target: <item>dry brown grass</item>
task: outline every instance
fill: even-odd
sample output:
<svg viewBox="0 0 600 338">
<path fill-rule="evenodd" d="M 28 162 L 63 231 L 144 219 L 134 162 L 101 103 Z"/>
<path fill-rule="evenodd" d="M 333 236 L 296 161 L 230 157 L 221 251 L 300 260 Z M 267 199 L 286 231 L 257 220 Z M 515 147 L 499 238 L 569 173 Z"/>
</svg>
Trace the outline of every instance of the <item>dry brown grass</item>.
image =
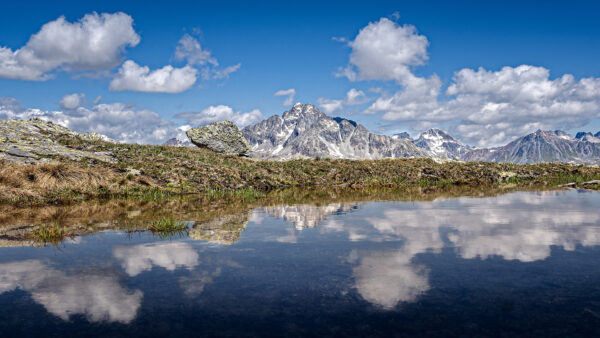
<svg viewBox="0 0 600 338">
<path fill-rule="evenodd" d="M 104 194 L 119 194 L 129 188 L 140 186 L 139 182 L 130 179 L 125 175 L 108 168 L 99 167 L 89 168 L 76 163 L 48 163 L 36 165 L 26 165 L 8 162 L 0 160 L 0 200 L 9 201 L 24 201 L 57 199 L 63 197 L 67 198 L 72 197 L 98 196 Z"/>
<path fill-rule="evenodd" d="M 562 163 L 546 163 L 530 165 L 519 165 L 502 163 L 460 162 L 437 163 L 430 159 L 419 158 L 413 159 L 351 160 L 314 159 L 294 160 L 280 162 L 255 160 L 218 154 L 207 149 L 94 142 L 65 137 L 58 141 L 74 149 L 96 152 L 110 152 L 116 159 L 117 163 L 107 163 L 95 161 L 69 162 L 28 166 L 0 161 L 0 201 L 36 203 L 44 203 L 102 196 L 137 196 L 142 195 L 159 197 L 167 194 L 208 193 L 215 190 L 244 192 L 269 191 L 293 187 L 310 188 L 320 187 L 352 189 L 463 186 L 492 188 L 497 186 L 514 185 L 522 188 L 534 185 L 556 186 L 563 183 L 575 182 L 579 185 L 586 181 L 600 179 L 600 168 Z M 136 170 L 141 176 L 128 175 L 126 171 Z"/>
</svg>

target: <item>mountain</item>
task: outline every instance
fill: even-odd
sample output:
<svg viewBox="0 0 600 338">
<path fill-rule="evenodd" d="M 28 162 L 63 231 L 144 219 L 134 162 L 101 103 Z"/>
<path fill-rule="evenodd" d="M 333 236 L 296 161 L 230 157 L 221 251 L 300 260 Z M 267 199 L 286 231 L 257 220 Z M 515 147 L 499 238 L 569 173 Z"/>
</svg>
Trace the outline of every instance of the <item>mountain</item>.
<svg viewBox="0 0 600 338">
<path fill-rule="evenodd" d="M 544 131 L 538 130 L 538 131 L 520 138 L 504 146 L 490 149 L 479 149 L 471 150 L 462 157 L 462 160 L 473 161 L 510 162 L 512 163 L 525 164 L 543 162 L 563 162 L 586 163 L 600 163 L 600 142 L 590 142 L 589 135 L 578 133 L 579 138 L 574 137 L 562 131 Z"/>
<path fill-rule="evenodd" d="M 416 146 L 426 151 L 432 156 L 453 159 L 459 159 L 470 150 L 470 147 L 466 146 L 459 142 L 442 130 L 433 128 L 422 133 L 414 142 Z"/>
<path fill-rule="evenodd" d="M 314 105 L 297 103 L 288 111 L 284 112 L 282 116 L 275 115 L 255 125 L 245 127 L 241 132 L 251 145 L 252 157 L 267 159 L 313 158 L 317 157 L 334 158 L 367 159 L 413 157 L 425 157 L 427 153 L 415 146 L 410 139 L 394 139 L 388 136 L 374 134 L 370 132 L 363 126 L 353 121 L 342 118 L 331 118 L 318 110 Z"/>
<path fill-rule="evenodd" d="M 578 132 L 575 137 L 577 139 L 582 141 L 586 141 L 594 143 L 600 143 L 600 132 L 595 135 L 594 135 L 590 132 Z"/>
<path fill-rule="evenodd" d="M 411 139 L 410 134 L 409 134 L 406 132 L 400 132 L 402 133 L 398 133 L 391 136 L 392 139 Z"/>
<path fill-rule="evenodd" d="M 177 136 L 166 141 L 163 145 L 173 146 L 180 147 L 197 147 L 186 137 L 188 136 L 182 137 Z"/>
</svg>

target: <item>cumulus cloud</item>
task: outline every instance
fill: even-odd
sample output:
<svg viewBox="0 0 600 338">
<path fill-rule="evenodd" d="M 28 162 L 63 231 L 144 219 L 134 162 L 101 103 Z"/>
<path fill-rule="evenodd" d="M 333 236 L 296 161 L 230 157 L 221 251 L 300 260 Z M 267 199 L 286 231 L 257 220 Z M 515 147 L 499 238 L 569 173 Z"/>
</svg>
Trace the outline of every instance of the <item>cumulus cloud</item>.
<svg viewBox="0 0 600 338">
<path fill-rule="evenodd" d="M 217 59 L 212 56 L 210 51 L 203 49 L 198 41 L 194 38 L 188 34 L 185 34 L 179 41 L 175 51 L 175 58 L 178 60 L 186 60 L 188 64 L 193 65 L 200 65 L 211 64 L 215 66 L 219 65 Z"/>
<path fill-rule="evenodd" d="M 576 79 L 568 73 L 552 80 L 549 69 L 527 65 L 504 67 L 500 70 L 472 69 L 463 69 L 456 72 L 445 93 L 440 79 L 435 74 L 427 78 L 416 76 L 411 68 L 425 64 L 428 58 L 427 49 L 429 43 L 426 37 L 419 35 L 412 25 L 401 26 L 386 18 L 370 23 L 360 31 L 354 40 L 347 43 L 351 48 L 349 65 L 339 71 L 338 76 L 344 76 L 352 81 L 365 80 L 394 80 L 401 88 L 392 94 L 384 92 L 362 113 L 369 114 L 381 114 L 382 120 L 409 125 L 415 132 L 444 123 L 453 135 L 464 142 L 479 146 L 492 146 L 504 144 L 516 138 L 539 129 L 569 129 L 582 127 L 592 119 L 600 118 L 600 78 Z M 321 99 L 321 107 L 326 111 L 341 110 L 343 105 L 342 101 Z"/>
<path fill-rule="evenodd" d="M 243 127 L 260 121 L 264 119 L 264 117 L 260 110 L 256 109 L 244 113 L 240 112 L 235 112 L 231 107 L 224 105 L 218 105 L 216 106 L 210 106 L 199 112 L 188 112 L 180 113 L 175 116 L 176 118 L 185 119 L 187 125 L 203 125 L 219 121 L 228 120 L 234 123 L 239 127 Z"/>
<path fill-rule="evenodd" d="M 360 31 L 354 40 L 347 43 L 352 49 L 350 56 L 349 65 L 337 75 L 346 77 L 352 81 L 359 80 L 395 80 L 401 83 L 408 77 L 412 75 L 410 67 L 421 65 L 428 59 L 427 50 L 429 43 L 426 37 L 418 34 L 416 28 L 411 25 L 401 26 L 385 17 L 378 21 L 370 23 Z"/>
<path fill-rule="evenodd" d="M 82 107 L 61 111 L 49 111 L 32 108 L 22 108 L 15 98 L 0 98 L 0 119 L 22 119 L 39 118 L 57 123 L 79 132 L 94 132 L 102 134 L 121 142 L 150 144 L 163 143 L 169 138 L 176 134 L 176 129 L 173 123 L 162 118 L 158 113 L 144 109 L 137 109 L 134 105 L 123 103 L 99 104 L 89 107 Z"/>
<path fill-rule="evenodd" d="M 95 13 L 87 14 L 77 22 L 71 23 L 62 17 L 43 25 L 39 32 L 31 36 L 28 42 L 22 47 L 16 50 L 5 47 L 0 47 L 0 78 L 30 80 L 46 80 L 52 77 L 51 72 L 55 70 L 68 70 L 93 71 L 111 69 L 121 63 L 122 53 L 126 47 L 134 47 L 139 43 L 140 38 L 133 28 L 133 20 L 129 15 L 120 12 L 115 14 L 105 13 L 99 14 Z"/>
<path fill-rule="evenodd" d="M 340 111 L 346 107 L 356 105 L 362 104 L 368 102 L 369 100 L 363 91 L 352 88 L 346 94 L 345 99 L 334 99 L 318 98 L 317 102 L 322 111 L 329 114 Z"/>
<path fill-rule="evenodd" d="M 140 66 L 131 60 L 127 60 L 120 68 L 114 78 L 110 83 L 110 90 L 115 91 L 130 91 L 147 92 L 178 93 L 188 89 L 197 81 L 197 70 L 188 65 L 181 68 L 176 68 L 170 65 L 165 66 L 162 68 L 151 71 L 148 66 Z"/>
<path fill-rule="evenodd" d="M 27 260 L 0 264 L 0 293 L 19 289 L 29 292 L 33 300 L 45 307 L 47 311 L 64 320 L 68 320 L 73 315 L 80 314 L 86 316 L 91 322 L 118 322 L 126 324 L 134 319 L 141 304 L 143 293 L 139 290 L 128 290 L 120 284 L 119 279 L 115 274 L 104 271 L 92 271 L 88 270 L 70 275 L 50 267 L 38 260 Z"/>
<path fill-rule="evenodd" d="M 413 125 L 413 129 L 445 122 L 451 123 L 449 130 L 463 141 L 479 146 L 490 146 L 504 144 L 516 138 L 539 129 L 568 129 L 582 127 L 592 119 L 600 117 L 600 78 L 586 78 L 577 80 L 569 73 L 555 79 L 551 79 L 549 69 L 527 65 L 522 65 L 517 67 L 504 67 L 497 71 L 463 69 L 455 73 L 453 81 L 446 91 L 447 100 L 438 99 L 440 83 L 433 86 L 424 85 L 425 91 L 412 91 L 414 86 L 399 91 L 390 96 L 382 95 L 364 113 L 383 113 L 382 118 L 388 121 L 402 121 Z"/>
<path fill-rule="evenodd" d="M 274 96 L 287 96 L 287 97 L 283 103 L 284 106 L 288 106 L 293 104 L 293 101 L 296 94 L 296 90 L 293 88 L 289 88 L 291 89 L 284 90 L 280 90 L 274 93 Z"/>
<path fill-rule="evenodd" d="M 85 94 L 75 93 L 71 94 L 64 95 L 59 102 L 59 106 L 63 109 L 68 109 L 66 110 L 74 109 L 78 108 L 84 105 L 85 101 Z"/>
</svg>

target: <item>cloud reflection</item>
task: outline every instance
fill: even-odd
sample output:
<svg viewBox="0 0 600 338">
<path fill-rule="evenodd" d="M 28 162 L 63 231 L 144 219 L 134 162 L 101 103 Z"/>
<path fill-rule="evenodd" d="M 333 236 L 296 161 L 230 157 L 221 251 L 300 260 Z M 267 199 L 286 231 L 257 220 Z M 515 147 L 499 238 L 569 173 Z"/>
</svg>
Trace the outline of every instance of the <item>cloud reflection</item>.
<svg viewBox="0 0 600 338">
<path fill-rule="evenodd" d="M 30 293 L 33 300 L 45 307 L 47 311 L 64 320 L 68 320 L 70 316 L 78 314 L 85 315 L 91 322 L 98 322 L 102 321 L 128 323 L 134 319 L 140 306 L 143 293 L 139 290 L 130 291 L 120 285 L 118 276 L 111 273 L 90 271 L 68 275 L 63 272 L 50 267 L 38 260 L 27 260 L 0 264 L 0 293 L 21 289 Z"/>
<path fill-rule="evenodd" d="M 199 255 L 188 243 L 174 242 L 172 243 L 155 243 L 132 246 L 121 246 L 113 248 L 113 256 L 120 261 L 121 265 L 128 275 L 133 277 L 144 271 L 149 271 L 154 266 L 162 267 L 170 271 L 172 271 L 179 267 L 184 267 L 191 270 L 198 265 Z"/>
</svg>

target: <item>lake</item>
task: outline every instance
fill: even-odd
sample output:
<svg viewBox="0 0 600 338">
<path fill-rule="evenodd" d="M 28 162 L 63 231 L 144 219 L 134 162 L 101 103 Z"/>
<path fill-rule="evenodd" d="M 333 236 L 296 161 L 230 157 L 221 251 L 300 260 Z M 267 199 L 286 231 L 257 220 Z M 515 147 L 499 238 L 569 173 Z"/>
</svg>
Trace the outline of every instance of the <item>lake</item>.
<svg viewBox="0 0 600 338">
<path fill-rule="evenodd" d="M 294 203 L 272 201 L 266 205 L 234 204 L 212 201 L 213 208 L 192 201 L 145 203 L 113 202 L 27 209 L 2 209 L 0 240 L 0 331 L 2 336 L 279 336 L 436 336 L 445 335 L 516 336 L 597 336 L 600 332 L 600 192 L 569 190 L 565 191 L 520 191 L 474 196 L 435 195 L 424 198 L 330 198 Z M 40 243 L 27 234 L 30 225 L 48 223 L 71 229 L 70 236 L 52 243 Z M 141 224 L 169 216 L 188 226 L 188 230 L 165 235 L 140 230 Z"/>
</svg>

